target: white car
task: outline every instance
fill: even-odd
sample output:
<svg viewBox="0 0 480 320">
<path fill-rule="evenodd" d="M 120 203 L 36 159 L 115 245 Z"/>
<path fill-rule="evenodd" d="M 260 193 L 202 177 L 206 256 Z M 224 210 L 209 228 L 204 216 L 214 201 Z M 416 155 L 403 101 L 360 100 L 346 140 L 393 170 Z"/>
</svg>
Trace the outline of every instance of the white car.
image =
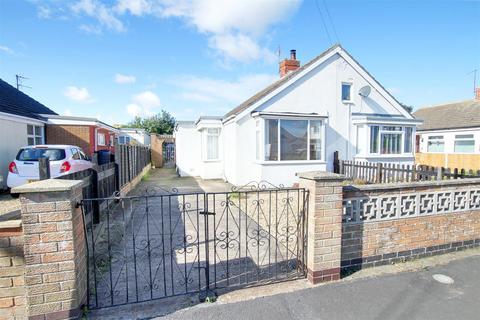
<svg viewBox="0 0 480 320">
<path fill-rule="evenodd" d="M 35 145 L 33 146 L 27 146 L 20 149 L 14 161 L 9 164 L 9 170 L 7 180 L 7 186 L 11 188 L 35 181 L 39 180 L 39 164 L 38 159 L 44 157 L 48 157 L 50 161 L 50 176 L 53 178 L 92 168 L 93 164 L 83 151 L 79 147 L 70 145 Z"/>
</svg>

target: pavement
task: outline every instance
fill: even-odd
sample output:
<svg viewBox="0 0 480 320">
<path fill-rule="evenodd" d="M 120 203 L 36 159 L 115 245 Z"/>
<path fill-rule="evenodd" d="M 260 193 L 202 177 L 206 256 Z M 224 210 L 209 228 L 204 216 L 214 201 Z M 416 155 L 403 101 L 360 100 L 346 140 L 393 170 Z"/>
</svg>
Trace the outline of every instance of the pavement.
<svg viewBox="0 0 480 320">
<path fill-rule="evenodd" d="M 260 319 L 264 320 L 291 319 L 299 319 L 303 320 L 314 319 L 404 319 L 480 319 L 480 254 L 451 262 L 447 264 L 419 270 L 412 272 L 407 272 L 347 281 L 338 282 L 306 289 L 233 303 L 225 303 L 203 304 L 187 309 L 181 310 L 161 318 L 155 319 L 227 319 L 231 320 L 240 319 Z M 442 284 L 432 277 L 439 274 L 446 275 L 455 281 L 450 284 Z"/>
<path fill-rule="evenodd" d="M 361 270 L 350 275 L 339 281 L 317 285 L 312 285 L 305 280 L 299 280 L 237 290 L 221 294 L 216 303 L 199 303 L 195 296 L 184 296 L 91 311 L 88 315 L 88 319 L 116 320 L 131 319 L 154 319 L 158 320 L 185 319 L 201 320 L 206 319 L 259 319 L 263 320 L 292 319 L 359 319 L 439 319 L 480 319 L 480 247 L 463 251 L 384 266 Z M 453 278 L 453 284 L 442 284 L 432 277 L 439 274 Z"/>
</svg>

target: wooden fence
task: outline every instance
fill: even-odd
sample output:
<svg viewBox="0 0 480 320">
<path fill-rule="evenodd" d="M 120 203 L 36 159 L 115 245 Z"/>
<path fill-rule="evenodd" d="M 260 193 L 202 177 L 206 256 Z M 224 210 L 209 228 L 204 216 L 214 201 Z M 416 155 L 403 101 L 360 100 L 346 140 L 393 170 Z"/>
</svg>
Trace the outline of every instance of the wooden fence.
<svg viewBox="0 0 480 320">
<path fill-rule="evenodd" d="M 439 167 L 434 167 L 422 165 L 411 165 L 388 163 L 372 163 L 355 161 L 337 160 L 334 166 L 334 171 L 344 175 L 348 178 L 354 180 L 360 180 L 366 183 L 384 183 L 407 182 L 415 181 L 438 180 L 454 179 L 475 178 L 480 177 L 480 170 L 477 171 L 460 169 L 454 169 Z"/>
<path fill-rule="evenodd" d="M 126 184 L 134 179 L 151 161 L 151 152 L 149 147 L 139 146 L 135 146 L 121 145 L 115 144 L 115 162 L 117 166 L 118 172 L 118 178 L 119 190 Z"/>
<path fill-rule="evenodd" d="M 118 189 L 116 174 L 116 167 L 114 162 L 101 165 L 96 165 L 91 169 L 81 171 L 58 177 L 56 179 L 83 180 L 82 194 L 84 199 L 105 198 L 112 196 Z M 104 202 L 100 200 L 101 201 L 90 201 L 85 204 L 84 208 L 86 216 L 88 215 L 92 219 L 93 223 L 98 223 L 99 221 L 100 212 L 104 209 Z"/>
</svg>

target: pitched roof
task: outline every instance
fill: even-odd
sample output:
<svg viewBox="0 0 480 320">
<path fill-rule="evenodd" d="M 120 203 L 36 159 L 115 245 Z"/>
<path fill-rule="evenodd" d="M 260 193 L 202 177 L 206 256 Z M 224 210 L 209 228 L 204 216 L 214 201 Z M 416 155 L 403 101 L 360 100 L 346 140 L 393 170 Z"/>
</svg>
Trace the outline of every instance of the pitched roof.
<svg viewBox="0 0 480 320">
<path fill-rule="evenodd" d="M 278 80 L 257 93 L 227 113 L 224 117 L 225 118 L 238 114 L 245 110 L 252 105 L 262 98 L 270 93 L 279 87 L 311 65 L 341 45 L 336 44 L 331 47 L 313 59 L 296 70 L 289 73 Z"/>
<path fill-rule="evenodd" d="M 312 65 L 319 60 L 326 56 L 333 51 L 339 48 L 345 53 L 369 76 L 381 87 L 393 100 L 403 107 L 401 103 L 389 92 L 354 58 L 339 44 L 335 44 L 296 70 L 286 75 L 270 85 L 264 89 L 260 91 L 245 101 L 238 106 L 227 113 L 224 118 L 239 114 L 270 93 Z"/>
<path fill-rule="evenodd" d="M 417 128 L 417 130 L 424 131 L 428 130 L 451 129 L 459 128 L 480 127 L 480 100 L 469 100 L 465 101 L 452 103 L 419 109 L 412 114 L 418 119 L 424 120 L 423 124 Z"/>
<path fill-rule="evenodd" d="M 45 120 L 46 119 L 40 115 L 44 114 L 49 114 L 56 115 L 56 113 L 47 107 L 9 84 L 1 79 L 0 80 L 0 112 L 41 120 Z"/>
</svg>

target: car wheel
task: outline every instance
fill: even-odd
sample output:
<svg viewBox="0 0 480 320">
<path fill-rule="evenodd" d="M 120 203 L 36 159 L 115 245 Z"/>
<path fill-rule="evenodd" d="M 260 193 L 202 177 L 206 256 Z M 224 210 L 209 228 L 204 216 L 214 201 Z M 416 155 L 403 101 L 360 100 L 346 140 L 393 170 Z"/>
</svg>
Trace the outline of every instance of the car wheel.
<svg viewBox="0 0 480 320">
<path fill-rule="evenodd" d="M 10 193 L 11 197 L 14 198 L 19 198 L 19 194 L 17 193 Z"/>
</svg>

